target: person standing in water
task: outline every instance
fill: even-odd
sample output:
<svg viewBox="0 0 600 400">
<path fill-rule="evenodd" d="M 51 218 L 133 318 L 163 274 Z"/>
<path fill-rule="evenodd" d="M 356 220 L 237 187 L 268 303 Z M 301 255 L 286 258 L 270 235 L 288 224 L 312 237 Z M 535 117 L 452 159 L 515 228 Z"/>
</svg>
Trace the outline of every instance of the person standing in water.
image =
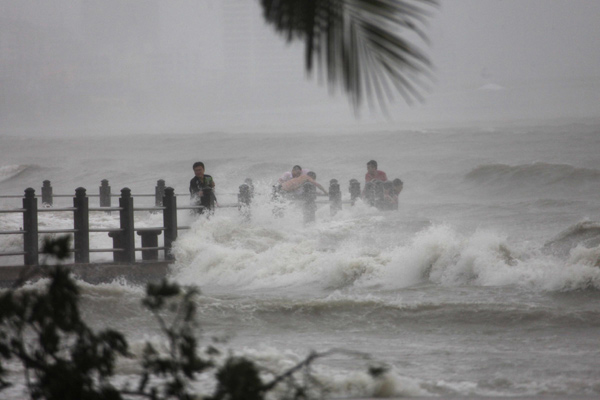
<svg viewBox="0 0 600 400">
<path fill-rule="evenodd" d="M 195 204 L 200 205 L 203 194 L 204 189 L 211 188 L 211 194 L 216 202 L 216 199 L 214 192 L 215 182 L 211 175 L 205 174 L 205 166 L 203 162 L 198 161 L 193 164 L 194 177 L 191 179 L 189 188 L 190 194 L 191 199 Z"/>
<path fill-rule="evenodd" d="M 302 185 L 306 182 L 310 182 L 319 189 L 326 195 L 328 195 L 327 190 L 320 184 L 316 180 L 316 173 L 310 171 L 303 175 L 299 175 L 299 176 L 283 182 L 281 186 L 284 191 L 289 192 L 301 194 L 303 189 L 302 190 Z"/>
<path fill-rule="evenodd" d="M 382 185 L 380 182 L 387 182 L 387 176 L 385 172 L 378 169 L 378 163 L 374 160 L 370 160 L 367 164 L 367 172 L 365 176 L 365 185 L 361 194 L 361 196 L 364 200 L 366 197 L 371 205 L 375 205 L 375 196 L 376 184 Z"/>
<path fill-rule="evenodd" d="M 310 171 L 304 169 L 300 166 L 299 165 L 295 165 L 292 169 L 290 173 L 290 171 L 285 172 L 279 179 L 279 184 L 282 184 L 287 181 L 291 180 L 291 179 L 300 177 L 301 175 L 305 175 Z"/>
<path fill-rule="evenodd" d="M 380 170 L 378 170 L 378 165 L 376 161 L 374 160 L 370 160 L 367 164 L 367 173 L 365 176 L 365 183 L 367 183 L 373 180 L 376 180 L 384 182 L 387 181 L 387 177 L 385 172 Z"/>
<path fill-rule="evenodd" d="M 386 188 L 384 195 L 384 199 L 386 204 L 386 209 L 397 210 L 399 205 L 399 195 L 403 189 L 403 183 L 401 179 L 397 178 L 391 182 L 389 189 Z"/>
</svg>

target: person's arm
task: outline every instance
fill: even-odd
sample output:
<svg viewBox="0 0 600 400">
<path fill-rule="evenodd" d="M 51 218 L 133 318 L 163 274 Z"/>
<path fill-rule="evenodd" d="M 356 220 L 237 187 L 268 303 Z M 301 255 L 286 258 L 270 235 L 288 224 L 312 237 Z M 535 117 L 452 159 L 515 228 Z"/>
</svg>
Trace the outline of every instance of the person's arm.
<svg viewBox="0 0 600 400">
<path fill-rule="evenodd" d="M 307 176 L 307 180 L 313 184 L 322 191 L 324 192 L 324 194 L 328 195 L 328 192 L 324 189 L 322 185 L 317 182 L 313 179 Z"/>
<path fill-rule="evenodd" d="M 321 190 L 322 190 L 325 195 L 328 195 L 328 191 L 327 190 L 323 188 L 323 186 L 316 182 L 315 181 L 315 185 Z"/>
<path fill-rule="evenodd" d="M 281 184 L 291 179 L 291 174 L 290 172 L 286 172 L 278 180 L 280 184 Z"/>
<path fill-rule="evenodd" d="M 293 191 L 297 189 L 305 182 L 311 178 L 306 175 L 301 175 L 301 176 L 284 181 L 281 185 L 282 189 L 289 192 Z"/>
</svg>

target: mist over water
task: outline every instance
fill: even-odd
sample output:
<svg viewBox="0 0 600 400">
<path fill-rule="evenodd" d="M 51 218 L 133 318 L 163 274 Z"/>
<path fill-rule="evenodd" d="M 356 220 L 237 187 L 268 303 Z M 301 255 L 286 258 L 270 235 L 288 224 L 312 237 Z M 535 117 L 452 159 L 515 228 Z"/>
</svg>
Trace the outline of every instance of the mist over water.
<svg viewBox="0 0 600 400">
<path fill-rule="evenodd" d="M 596 0 L 578 0 L 576 8 L 571 0 L 553 0 L 551 7 L 546 0 L 465 0 L 458 2 L 442 2 L 439 8 L 433 7 L 425 29 L 431 44 L 418 40 L 413 43 L 430 56 L 435 70 L 422 104 L 408 105 L 395 93 L 387 116 L 367 101 L 355 114 L 340 90 L 328 90 L 322 73 L 306 74 L 302 43 L 288 43 L 264 23 L 257 0 L 193 0 L 126 2 L 120 1 L 55 0 L 51 2 L 0 0 L 0 134 L 22 134 L 34 131 L 41 135 L 71 134 L 75 136 L 113 133 L 226 131 L 315 132 L 363 128 L 390 129 L 445 127 L 458 124 L 482 124 L 533 121 L 593 119 L 597 117 L 600 88 L 599 28 L 597 22 L 600 6 Z"/>
</svg>

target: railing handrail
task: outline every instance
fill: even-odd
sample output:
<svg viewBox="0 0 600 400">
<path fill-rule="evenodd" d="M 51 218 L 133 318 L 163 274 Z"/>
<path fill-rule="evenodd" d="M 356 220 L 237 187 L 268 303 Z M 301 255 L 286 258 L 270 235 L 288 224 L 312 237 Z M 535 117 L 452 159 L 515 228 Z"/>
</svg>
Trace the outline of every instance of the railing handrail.
<svg viewBox="0 0 600 400">
<path fill-rule="evenodd" d="M 45 208 L 39 208 L 37 212 L 73 212 L 77 210 L 75 207 L 65 207 L 59 208 L 49 207 Z M 89 207 L 88 211 L 100 212 L 115 211 L 120 211 L 124 209 L 121 207 Z M 134 211 L 164 211 L 166 207 L 156 206 L 154 207 L 134 207 Z M 22 213 L 27 210 L 20 208 L 18 209 L 0 209 L 0 213 Z M 177 209 L 179 210 L 192 209 L 204 209 L 206 206 L 197 206 L 192 205 L 188 206 L 178 206 Z M 238 205 L 222 205 L 219 207 L 233 207 Z"/>
<path fill-rule="evenodd" d="M 137 194 L 132 194 L 132 196 L 137 197 L 155 197 L 156 194 L 142 193 Z M 0 195 L 0 198 L 21 198 L 26 197 L 23 195 Z M 73 194 L 53 194 L 52 197 L 59 197 L 64 198 L 73 197 Z M 100 194 L 90 193 L 86 195 L 89 197 L 100 197 Z M 180 193 L 174 195 L 178 196 L 188 196 L 190 193 L 184 194 Z M 118 197 L 122 196 L 119 194 L 111 194 L 110 197 Z M 41 198 L 43 196 L 37 194 L 33 197 L 37 198 Z M 229 195 L 229 193 L 219 193 L 222 195 L 226 194 Z"/>
<path fill-rule="evenodd" d="M 102 252 L 124 252 L 124 249 L 120 248 L 101 248 L 97 249 L 89 249 L 90 254 L 91 253 Z"/>
<path fill-rule="evenodd" d="M 133 197 L 155 197 L 157 194 L 145 193 L 139 193 L 135 194 L 131 193 Z M 23 198 L 25 195 L 18 195 L 0 195 L 0 198 Z M 73 197 L 73 194 L 53 194 L 52 197 L 59 197 L 64 198 Z M 223 192 L 218 192 L 219 195 L 234 196 L 239 193 Z M 175 196 L 181 197 L 185 196 L 189 196 L 189 193 L 176 193 Z M 87 196 L 90 197 L 100 197 L 100 194 L 92 193 L 88 193 Z M 121 196 L 120 194 L 110 194 L 110 198 L 111 197 L 117 198 Z M 35 197 L 38 198 L 42 198 L 42 196 L 36 194 Z"/>
<path fill-rule="evenodd" d="M 120 207 L 90 207 L 89 206 L 88 211 L 99 211 L 103 212 L 114 211 L 120 211 L 124 209 Z"/>
<path fill-rule="evenodd" d="M 156 207 L 134 207 L 133 211 L 160 211 L 165 210 L 165 207 L 158 207 L 154 206 Z"/>
<path fill-rule="evenodd" d="M 178 206 L 177 209 L 180 210 L 199 210 L 204 209 L 207 207 L 200 205 L 191 205 L 187 206 Z"/>
<path fill-rule="evenodd" d="M 49 207 L 47 208 L 43 207 L 36 210 L 39 212 L 66 212 L 70 211 L 72 212 L 77 210 L 77 208 L 73 207 L 53 208 Z"/>
<path fill-rule="evenodd" d="M 211 214 L 217 204 L 210 188 L 205 188 L 196 205 L 185 205 L 177 206 L 177 197 L 187 197 L 187 194 L 176 194 L 173 188 L 165 187 L 164 180 L 158 180 L 155 194 L 132 194 L 130 188 L 123 188 L 118 195 L 111 195 L 107 180 L 103 180 L 98 194 L 87 194 L 85 188 L 77 188 L 74 195 L 53 194 L 49 181 L 44 181 L 41 196 L 36 195 L 34 189 L 28 188 L 23 196 L 2 195 L 3 198 L 22 197 L 23 204 L 22 208 L 0 209 L 0 213 L 23 213 L 23 229 L 0 232 L 0 234 L 15 234 L 23 235 L 23 252 L 14 252 L 0 253 L 0 256 L 24 255 L 24 264 L 28 266 L 37 265 L 39 261 L 39 254 L 43 254 L 38 247 L 40 234 L 73 233 L 73 248 L 69 250 L 74 256 L 74 263 L 90 263 L 89 254 L 95 252 L 113 252 L 115 262 L 135 263 L 136 252 L 141 251 L 143 260 L 158 260 L 158 251 L 162 250 L 166 261 L 174 260 L 170 251 L 178 235 L 178 231 L 191 229 L 191 226 L 179 226 L 177 222 L 178 210 L 193 210 L 201 214 L 207 212 Z M 238 208 L 242 216 L 247 220 L 252 216 L 250 206 L 255 192 L 251 180 L 247 179 L 244 184 L 240 185 L 236 203 L 219 203 L 218 208 Z M 38 222 L 38 215 L 43 212 L 73 212 L 73 228 L 47 229 L 40 229 Z M 307 181 L 303 186 L 304 214 L 305 224 L 315 221 L 316 204 L 326 204 L 325 200 L 317 200 L 316 187 Z M 103 228 L 90 228 L 89 212 L 103 212 L 108 213 L 119 212 L 119 227 Z M 140 211 L 163 212 L 163 227 L 134 227 L 134 213 Z M 332 215 L 342 208 L 342 197 L 337 180 L 330 180 L 329 197 L 330 211 Z M 107 233 L 113 241 L 113 249 L 90 249 L 90 233 L 103 233 Z M 134 197 L 151 197 L 155 197 L 155 207 L 134 207 Z M 73 197 L 73 207 L 53 207 L 53 197 Z M 355 180 L 350 182 L 351 204 L 360 196 L 360 183 Z M 89 207 L 90 197 L 100 197 L 99 207 Z M 119 207 L 112 207 L 110 198 L 119 196 Z M 274 187 L 273 200 L 281 199 L 279 189 Z M 136 247 L 136 234 L 141 237 L 141 247 Z M 158 237 L 162 233 L 164 246 L 158 246 Z M 41 207 L 37 207 L 40 196 L 43 203 Z M 383 190 L 382 185 L 378 185 L 379 191 Z"/>
</svg>

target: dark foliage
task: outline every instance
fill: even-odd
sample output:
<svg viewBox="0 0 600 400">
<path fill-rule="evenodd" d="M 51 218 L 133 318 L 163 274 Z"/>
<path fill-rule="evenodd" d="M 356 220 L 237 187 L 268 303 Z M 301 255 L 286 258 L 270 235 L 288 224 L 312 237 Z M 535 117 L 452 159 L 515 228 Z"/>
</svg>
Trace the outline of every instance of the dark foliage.
<svg viewBox="0 0 600 400">
<path fill-rule="evenodd" d="M 3 358 L 8 359 L 14 357 L 20 360 L 24 366 L 27 385 L 33 399 L 79 400 L 96 399 L 116 399 L 120 398 L 117 390 L 106 379 L 113 374 L 117 356 L 128 356 L 126 340 L 121 333 L 109 329 L 95 333 L 82 321 L 79 311 L 79 291 L 66 268 L 58 266 L 49 269 L 50 283 L 46 293 L 37 293 L 31 290 L 23 290 L 19 292 L 7 291 L 0 296 L 0 323 L 2 327 L 0 338 L 0 352 Z"/>
<path fill-rule="evenodd" d="M 215 394 L 211 400 L 258 400 L 263 399 L 263 394 L 266 389 L 259 376 L 259 372 L 256 366 L 250 361 L 243 358 L 229 358 L 224 366 L 217 372 L 216 376 L 218 383 L 217 389 Z"/>
<path fill-rule="evenodd" d="M 143 304 L 153 313 L 163 333 L 168 339 L 168 354 L 162 355 L 151 344 L 147 342 L 143 355 L 142 364 L 143 370 L 138 388 L 138 393 L 147 393 L 151 399 L 166 399 L 170 398 L 183 399 L 190 399 L 195 398 L 189 387 L 189 383 L 195 379 L 196 375 L 213 366 L 212 362 L 201 359 L 198 355 L 197 341 L 193 329 L 196 325 L 194 296 L 199 292 L 194 288 L 189 288 L 184 291 L 176 284 L 169 283 L 165 279 L 159 284 L 148 284 L 146 296 L 143 300 Z M 169 324 L 161 313 L 166 308 L 174 314 Z M 154 385 L 148 385 L 149 379 L 153 376 L 162 378 L 161 383 Z"/>
</svg>

